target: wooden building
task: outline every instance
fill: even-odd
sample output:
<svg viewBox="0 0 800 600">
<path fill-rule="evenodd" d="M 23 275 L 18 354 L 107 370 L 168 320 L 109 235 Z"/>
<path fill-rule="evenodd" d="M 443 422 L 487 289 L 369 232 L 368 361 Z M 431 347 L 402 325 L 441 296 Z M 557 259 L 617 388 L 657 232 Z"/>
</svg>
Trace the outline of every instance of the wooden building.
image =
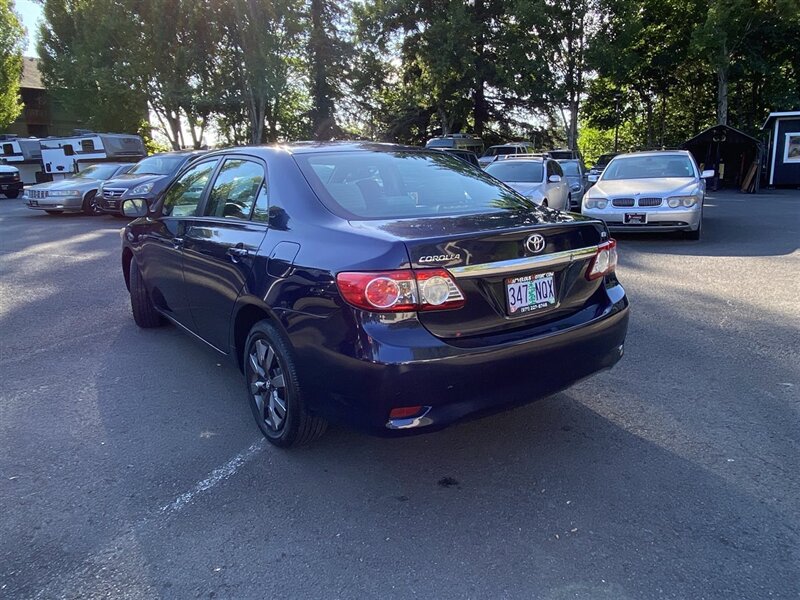
<svg viewBox="0 0 800 600">
<path fill-rule="evenodd" d="M 757 192 L 760 178 L 759 174 L 762 152 L 762 144 L 755 138 L 728 125 L 717 125 L 702 132 L 684 143 L 682 147 L 692 153 L 701 169 L 713 169 L 716 177 L 708 183 L 711 189 L 726 188 L 735 188 L 750 192 Z"/>
</svg>

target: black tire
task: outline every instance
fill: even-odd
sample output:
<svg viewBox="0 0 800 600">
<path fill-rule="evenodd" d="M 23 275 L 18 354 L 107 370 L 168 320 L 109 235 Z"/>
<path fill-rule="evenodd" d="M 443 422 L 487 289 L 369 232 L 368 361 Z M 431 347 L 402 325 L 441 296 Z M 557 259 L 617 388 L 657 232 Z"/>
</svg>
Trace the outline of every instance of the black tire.
<svg viewBox="0 0 800 600">
<path fill-rule="evenodd" d="M 17 199 L 20 193 L 19 191 L 6 191 L 8 192 L 4 192 L 5 196 L 10 199 Z"/>
<path fill-rule="evenodd" d="M 298 377 L 293 351 L 278 329 L 266 319 L 255 324 L 251 329 L 244 347 L 244 367 L 247 398 L 256 422 L 263 435 L 274 445 L 285 448 L 309 443 L 320 437 L 327 430 L 327 421 L 308 411 Z"/>
<path fill-rule="evenodd" d="M 129 275 L 131 306 L 135 323 L 141 328 L 154 328 L 163 324 L 163 318 L 156 310 L 148 294 L 135 259 L 132 259 L 129 268 Z"/>
<path fill-rule="evenodd" d="M 63 211 L 59 210 L 45 210 L 46 213 L 50 215 L 59 215 L 63 213 Z"/>
<path fill-rule="evenodd" d="M 102 212 L 95 202 L 96 191 L 89 191 L 85 196 L 82 205 L 82 210 L 84 214 L 92 216 L 98 216 L 102 214 Z"/>
</svg>

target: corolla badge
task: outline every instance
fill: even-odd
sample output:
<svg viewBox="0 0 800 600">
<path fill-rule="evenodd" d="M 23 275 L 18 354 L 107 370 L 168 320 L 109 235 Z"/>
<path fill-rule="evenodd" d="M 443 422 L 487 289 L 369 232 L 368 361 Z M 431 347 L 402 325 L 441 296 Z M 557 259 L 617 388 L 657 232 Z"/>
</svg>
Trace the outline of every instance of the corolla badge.
<svg viewBox="0 0 800 600">
<path fill-rule="evenodd" d="M 541 252 L 545 247 L 546 243 L 545 239 L 542 235 L 538 234 L 533 234 L 528 237 L 525 243 L 526 248 L 532 253 L 536 254 Z"/>
<path fill-rule="evenodd" d="M 458 254 L 442 254 L 444 255 L 423 256 L 419 259 L 418 263 L 442 262 L 449 261 L 458 260 L 462 257 Z"/>
</svg>

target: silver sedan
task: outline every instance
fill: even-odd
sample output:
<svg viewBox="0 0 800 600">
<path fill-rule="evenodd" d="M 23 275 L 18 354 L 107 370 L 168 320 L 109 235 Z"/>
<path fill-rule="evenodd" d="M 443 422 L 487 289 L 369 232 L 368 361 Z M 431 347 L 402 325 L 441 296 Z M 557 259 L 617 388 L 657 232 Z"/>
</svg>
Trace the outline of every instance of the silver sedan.
<svg viewBox="0 0 800 600">
<path fill-rule="evenodd" d="M 63 179 L 26 187 L 22 198 L 28 207 L 35 210 L 43 210 L 49 214 L 59 214 L 65 212 L 81 212 L 92 215 L 102 214 L 97 207 L 94 201 L 100 182 L 125 173 L 132 167 L 134 163 L 99 163 L 90 166 L 73 176 Z"/>
<path fill-rule="evenodd" d="M 684 237 L 696 240 L 700 238 L 702 227 L 703 205 L 705 194 L 705 179 L 713 176 L 713 170 L 700 172 L 694 159 L 688 151 L 658 151 L 626 154 L 615 157 L 599 177 L 590 175 L 589 182 L 596 180 L 596 184 L 587 191 L 582 200 L 582 214 L 604 220 L 611 231 L 638 232 L 673 231 L 683 232 Z"/>
</svg>

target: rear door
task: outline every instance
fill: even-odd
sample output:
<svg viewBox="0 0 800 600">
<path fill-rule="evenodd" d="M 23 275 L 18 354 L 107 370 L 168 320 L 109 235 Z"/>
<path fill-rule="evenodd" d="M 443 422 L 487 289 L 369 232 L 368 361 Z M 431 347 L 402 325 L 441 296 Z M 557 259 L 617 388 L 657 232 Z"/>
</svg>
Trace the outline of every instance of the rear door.
<svg viewBox="0 0 800 600">
<path fill-rule="evenodd" d="M 258 203 L 259 215 L 267 204 L 266 167 L 259 159 L 244 156 L 232 155 L 226 157 L 217 172 L 199 216 L 190 222 L 184 236 L 183 272 L 191 313 L 199 335 L 219 349 L 228 352 L 230 319 L 236 300 L 245 287 L 258 250 L 267 233 L 266 223 L 249 219 Z"/>
</svg>

